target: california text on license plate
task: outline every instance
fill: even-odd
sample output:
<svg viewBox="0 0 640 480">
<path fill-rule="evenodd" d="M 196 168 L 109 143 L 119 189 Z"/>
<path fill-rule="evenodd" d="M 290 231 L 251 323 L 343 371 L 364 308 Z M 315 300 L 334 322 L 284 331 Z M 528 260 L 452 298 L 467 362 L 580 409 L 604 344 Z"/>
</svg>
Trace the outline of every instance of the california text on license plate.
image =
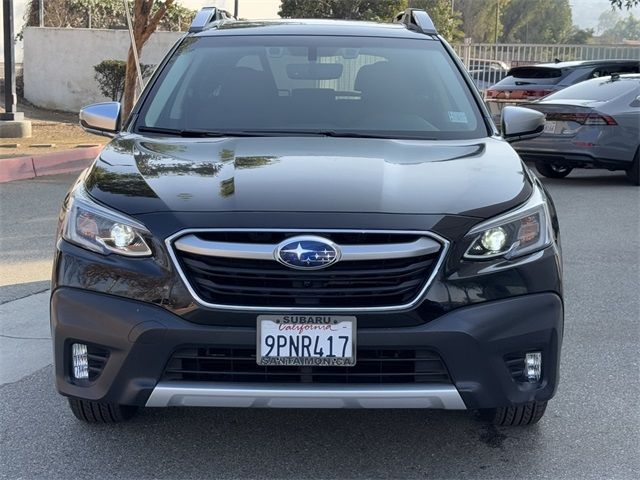
<svg viewBox="0 0 640 480">
<path fill-rule="evenodd" d="M 356 316 L 297 315 L 259 315 L 257 321 L 257 345 L 256 360 L 259 365 L 327 366 L 353 366 L 356 362 Z"/>
</svg>

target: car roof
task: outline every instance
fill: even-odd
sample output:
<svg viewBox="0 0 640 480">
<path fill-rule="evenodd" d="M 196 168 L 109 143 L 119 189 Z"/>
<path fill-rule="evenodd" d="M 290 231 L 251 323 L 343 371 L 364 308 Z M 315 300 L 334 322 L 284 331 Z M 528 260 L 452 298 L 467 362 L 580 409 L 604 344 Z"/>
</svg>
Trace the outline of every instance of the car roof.
<svg viewBox="0 0 640 480">
<path fill-rule="evenodd" d="M 609 65 L 628 64 L 636 64 L 640 63 L 640 60 L 628 59 L 616 59 L 612 60 L 596 60 L 574 61 L 548 63 L 544 63 L 526 66 L 521 67 L 532 68 L 538 67 L 543 68 L 552 68 L 556 69 L 573 68 L 584 66 L 596 66 L 605 64 Z"/>
<path fill-rule="evenodd" d="M 282 19 L 280 20 L 226 21 L 215 22 L 212 27 L 191 35 L 196 37 L 207 36 L 233 36 L 272 35 L 326 35 L 384 37 L 430 39 L 434 38 L 432 35 L 421 33 L 409 29 L 402 23 L 383 23 L 359 21 L 318 19 Z"/>
</svg>

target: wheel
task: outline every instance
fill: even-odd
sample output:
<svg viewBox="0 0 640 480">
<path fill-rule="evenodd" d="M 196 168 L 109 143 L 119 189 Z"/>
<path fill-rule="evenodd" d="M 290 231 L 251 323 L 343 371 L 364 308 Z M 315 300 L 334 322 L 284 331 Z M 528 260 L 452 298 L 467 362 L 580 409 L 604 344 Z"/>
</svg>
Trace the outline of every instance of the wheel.
<svg viewBox="0 0 640 480">
<path fill-rule="evenodd" d="M 573 168 L 549 163 L 545 163 L 540 161 L 536 161 L 535 164 L 537 170 L 544 176 L 550 178 L 563 178 L 569 175 Z"/>
<path fill-rule="evenodd" d="M 640 147 L 636 152 L 632 166 L 630 169 L 626 170 L 626 174 L 628 179 L 633 185 L 640 186 Z"/>
<path fill-rule="evenodd" d="M 481 411 L 481 416 L 486 420 L 496 425 L 503 426 L 523 426 L 536 424 L 543 416 L 546 410 L 547 402 L 534 402 L 525 405 L 506 407 L 501 407 L 493 409 L 489 409 Z"/>
<path fill-rule="evenodd" d="M 105 424 L 122 422 L 131 419 L 137 412 L 139 407 L 89 401 L 75 398 L 68 398 L 69 405 L 72 412 L 77 419 L 89 423 L 103 423 Z"/>
</svg>

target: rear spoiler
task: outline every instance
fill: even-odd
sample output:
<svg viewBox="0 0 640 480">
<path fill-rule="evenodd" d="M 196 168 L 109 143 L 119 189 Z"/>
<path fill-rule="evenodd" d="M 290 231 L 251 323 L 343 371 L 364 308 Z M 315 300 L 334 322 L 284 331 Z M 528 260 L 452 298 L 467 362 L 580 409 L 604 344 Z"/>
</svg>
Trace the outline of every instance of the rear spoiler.
<svg viewBox="0 0 640 480">
<path fill-rule="evenodd" d="M 529 65 L 527 66 L 522 66 L 512 67 L 507 73 L 508 76 L 516 76 L 522 78 L 556 78 L 562 76 L 562 68 L 556 68 L 548 66 Z"/>
</svg>

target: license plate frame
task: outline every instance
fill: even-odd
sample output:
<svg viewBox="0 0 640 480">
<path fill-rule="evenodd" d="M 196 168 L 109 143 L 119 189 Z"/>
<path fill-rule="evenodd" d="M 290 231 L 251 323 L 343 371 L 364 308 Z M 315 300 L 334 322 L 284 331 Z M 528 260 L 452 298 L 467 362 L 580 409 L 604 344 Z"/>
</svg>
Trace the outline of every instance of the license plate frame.
<svg viewBox="0 0 640 480">
<path fill-rule="evenodd" d="M 257 320 L 256 353 L 256 361 L 259 366 L 300 366 L 327 367 L 344 366 L 348 367 L 356 365 L 357 337 L 357 320 L 355 316 L 333 315 L 258 315 Z M 271 351 L 264 351 L 270 347 L 265 343 L 266 337 L 274 332 L 278 332 L 278 337 L 286 337 L 286 345 L 280 348 L 280 338 L 274 338 L 274 344 Z M 274 347 L 277 354 L 283 353 L 303 353 L 299 355 L 271 355 Z M 311 338 L 311 345 L 307 345 L 305 352 L 303 336 Z M 322 350 L 323 356 L 318 356 L 318 347 Z M 344 335 L 348 337 L 344 345 L 342 344 Z M 298 351 L 294 350 L 297 341 Z M 298 340 L 288 340 L 293 337 Z M 306 351 L 312 355 L 305 355 Z M 327 339 L 333 337 L 332 341 Z"/>
</svg>

